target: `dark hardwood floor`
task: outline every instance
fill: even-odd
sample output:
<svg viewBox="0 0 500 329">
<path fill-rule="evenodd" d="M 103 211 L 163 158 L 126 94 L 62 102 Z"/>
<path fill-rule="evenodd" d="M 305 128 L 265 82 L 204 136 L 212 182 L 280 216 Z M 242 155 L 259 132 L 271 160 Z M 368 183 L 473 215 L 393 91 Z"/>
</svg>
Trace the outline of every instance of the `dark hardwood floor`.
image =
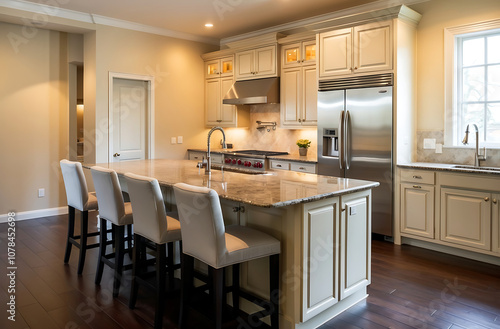
<svg viewBox="0 0 500 329">
<path fill-rule="evenodd" d="M 372 257 L 372 283 L 368 289 L 369 297 L 333 320 L 324 324 L 321 329 L 340 328 L 344 329 L 360 328 L 500 328 L 500 267 L 409 246 L 398 246 L 382 241 L 374 241 Z M 76 271 L 78 256 L 74 247 L 69 266 L 63 263 L 67 216 L 56 216 L 16 222 L 16 322 L 8 321 L 7 307 L 9 282 L 7 275 L 7 224 L 0 224 L 0 303 L 3 309 L 0 316 L 0 328 L 64 329 L 89 328 L 152 328 L 154 308 L 153 293 L 141 289 L 135 310 L 128 309 L 129 274 L 125 275 L 124 283 L 118 298 L 112 299 L 112 271 L 106 267 L 100 288 L 94 285 L 98 249 L 89 250 L 83 275 L 78 278 Z M 164 321 L 164 328 L 176 328 L 179 294 L 175 292 L 168 295 Z M 188 328 L 209 328 L 210 324 L 197 310 L 191 310 L 188 317 Z M 225 328 L 251 328 L 247 325 L 240 325 L 240 321 L 233 320 Z M 90 215 L 91 229 L 95 229 L 95 217 Z"/>
</svg>

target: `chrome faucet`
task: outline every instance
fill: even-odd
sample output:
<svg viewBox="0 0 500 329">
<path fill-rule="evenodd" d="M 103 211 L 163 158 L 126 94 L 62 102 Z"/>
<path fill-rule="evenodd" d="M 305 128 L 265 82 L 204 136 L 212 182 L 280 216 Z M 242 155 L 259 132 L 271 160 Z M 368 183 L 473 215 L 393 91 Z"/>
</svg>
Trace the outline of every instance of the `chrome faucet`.
<svg viewBox="0 0 500 329">
<path fill-rule="evenodd" d="M 475 130 L 476 143 L 475 150 L 474 165 L 475 167 L 479 167 L 481 161 L 485 161 L 486 159 L 486 149 L 484 146 L 483 150 L 483 154 L 479 155 L 479 132 L 478 128 L 476 124 L 471 124 L 474 126 Z M 466 145 L 468 144 L 469 127 L 469 123 L 466 128 L 464 139 L 462 141 L 463 144 Z"/>
<path fill-rule="evenodd" d="M 214 127 L 209 131 L 207 139 L 207 163 L 205 169 L 205 174 L 210 174 L 211 172 L 211 167 L 210 148 L 210 141 L 212 133 L 216 130 L 220 130 L 222 132 L 223 138 L 222 143 L 223 149 L 226 149 L 226 141 L 225 134 L 224 130 L 220 127 Z"/>
</svg>

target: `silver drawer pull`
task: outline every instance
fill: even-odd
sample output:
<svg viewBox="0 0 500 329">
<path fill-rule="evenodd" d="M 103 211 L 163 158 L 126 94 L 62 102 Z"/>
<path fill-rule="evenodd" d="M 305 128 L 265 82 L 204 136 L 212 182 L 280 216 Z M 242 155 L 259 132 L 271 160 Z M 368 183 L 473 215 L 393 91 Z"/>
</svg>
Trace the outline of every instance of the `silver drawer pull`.
<svg viewBox="0 0 500 329">
<path fill-rule="evenodd" d="M 422 176 L 418 175 L 413 175 L 413 178 L 416 179 L 422 179 Z"/>
<path fill-rule="evenodd" d="M 416 188 L 421 189 L 422 187 L 418 185 L 413 185 L 413 188 Z"/>
<path fill-rule="evenodd" d="M 307 168 L 301 167 L 298 168 L 301 170 L 305 170 Z"/>
<path fill-rule="evenodd" d="M 277 164 L 276 167 L 282 167 L 282 165 L 281 164 Z"/>
</svg>

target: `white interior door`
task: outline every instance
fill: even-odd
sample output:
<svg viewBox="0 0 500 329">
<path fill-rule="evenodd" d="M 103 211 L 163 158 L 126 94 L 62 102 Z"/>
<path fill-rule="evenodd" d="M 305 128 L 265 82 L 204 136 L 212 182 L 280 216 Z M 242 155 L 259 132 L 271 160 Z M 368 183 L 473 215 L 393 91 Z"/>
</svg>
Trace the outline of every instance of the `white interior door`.
<svg viewBox="0 0 500 329">
<path fill-rule="evenodd" d="M 112 150 L 112 161 L 139 160 L 148 158 L 148 107 L 148 81 L 117 78 L 113 78 L 113 103 L 112 124 L 110 127 L 110 133 L 113 137 Z"/>
</svg>

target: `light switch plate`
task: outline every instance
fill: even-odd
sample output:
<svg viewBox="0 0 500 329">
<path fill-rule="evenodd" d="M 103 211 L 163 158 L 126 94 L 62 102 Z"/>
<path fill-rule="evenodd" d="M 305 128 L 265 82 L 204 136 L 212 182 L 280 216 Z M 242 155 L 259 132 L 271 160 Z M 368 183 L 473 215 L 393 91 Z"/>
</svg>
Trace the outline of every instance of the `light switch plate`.
<svg viewBox="0 0 500 329">
<path fill-rule="evenodd" d="M 178 144 L 182 144 L 183 142 L 183 136 L 178 136 L 177 138 L 177 142 Z"/>
<path fill-rule="evenodd" d="M 436 147 L 436 139 L 425 138 L 423 144 L 423 149 L 435 149 Z"/>
<path fill-rule="evenodd" d="M 177 137 L 171 137 L 171 144 L 176 144 L 177 143 L 176 138 Z"/>
<path fill-rule="evenodd" d="M 45 197 L 45 190 L 44 188 L 40 188 L 39 190 L 38 188 L 38 197 L 40 198 Z"/>
</svg>

